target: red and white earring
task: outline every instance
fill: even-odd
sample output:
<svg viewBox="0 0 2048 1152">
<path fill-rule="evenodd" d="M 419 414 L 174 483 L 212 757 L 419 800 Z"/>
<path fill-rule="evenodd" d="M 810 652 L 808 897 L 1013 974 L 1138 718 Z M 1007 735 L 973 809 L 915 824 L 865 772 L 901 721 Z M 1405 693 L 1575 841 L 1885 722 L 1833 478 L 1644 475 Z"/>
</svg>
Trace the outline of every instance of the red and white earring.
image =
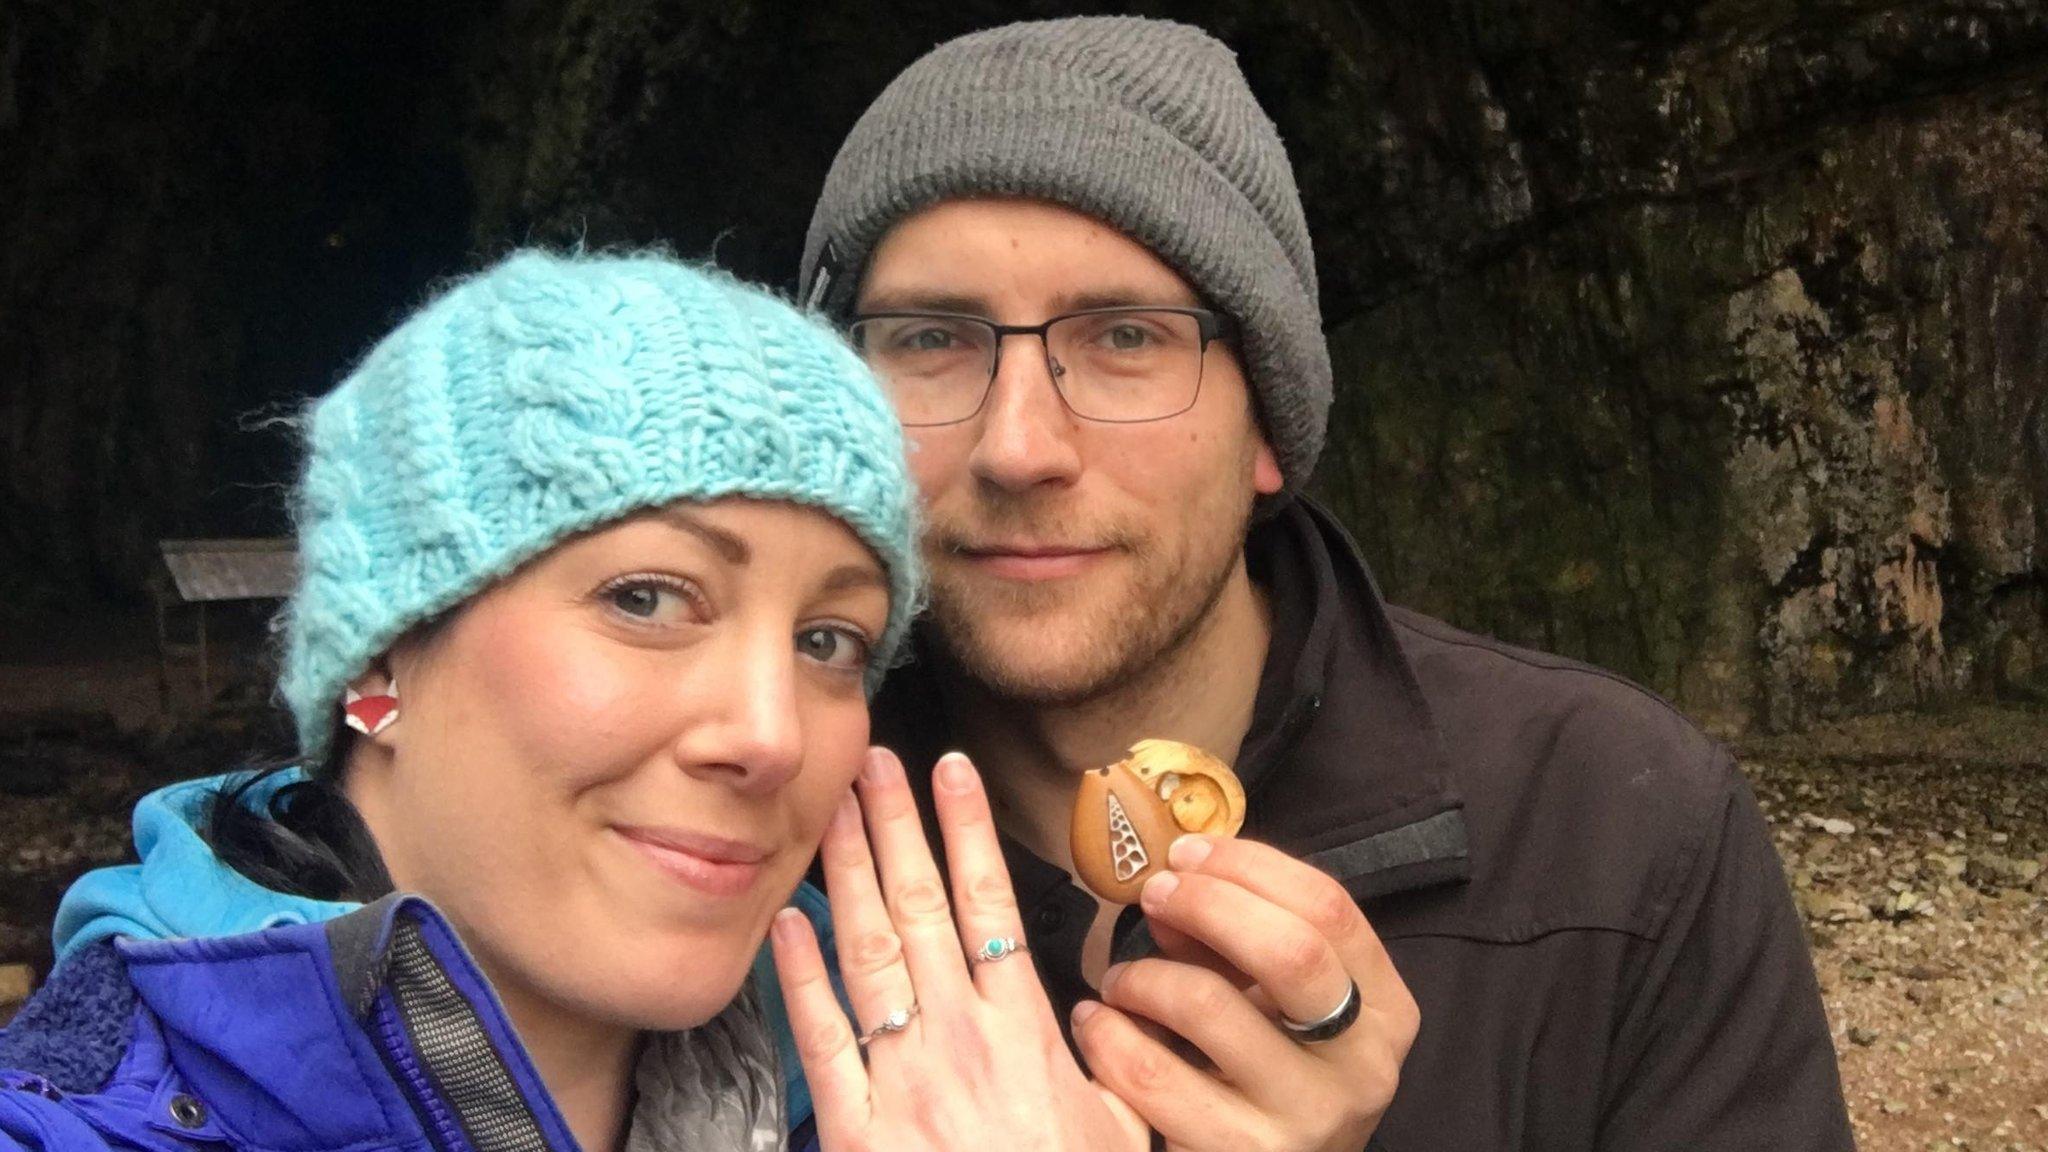
<svg viewBox="0 0 2048 1152">
<path fill-rule="evenodd" d="M 384 693 L 363 696 L 351 687 L 345 687 L 344 722 L 348 728 L 367 736 L 376 736 L 398 718 L 398 687 L 394 677 L 389 682 Z"/>
</svg>

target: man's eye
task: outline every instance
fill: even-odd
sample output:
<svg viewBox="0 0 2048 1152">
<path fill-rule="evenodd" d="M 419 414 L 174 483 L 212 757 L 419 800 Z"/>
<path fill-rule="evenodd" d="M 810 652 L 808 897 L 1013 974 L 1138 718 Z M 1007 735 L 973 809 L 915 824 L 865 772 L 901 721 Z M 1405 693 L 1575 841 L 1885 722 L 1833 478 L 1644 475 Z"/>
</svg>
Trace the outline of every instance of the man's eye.
<svg viewBox="0 0 2048 1152">
<path fill-rule="evenodd" d="M 1150 341 L 1150 334 L 1138 326 L 1125 324 L 1111 328 L 1107 333 L 1106 340 L 1110 347 L 1119 350 L 1135 350 L 1143 347 Z"/>
<path fill-rule="evenodd" d="M 913 351 L 941 351 L 951 349 L 957 341 L 952 332 L 939 328 L 926 328 L 914 330 L 906 334 L 902 341 L 903 346 Z"/>
<path fill-rule="evenodd" d="M 867 640 L 859 634 L 844 628 L 820 626 L 798 632 L 796 639 L 797 650 L 804 656 L 827 666 L 847 670 L 864 671 L 869 660 L 870 650 Z"/>
</svg>

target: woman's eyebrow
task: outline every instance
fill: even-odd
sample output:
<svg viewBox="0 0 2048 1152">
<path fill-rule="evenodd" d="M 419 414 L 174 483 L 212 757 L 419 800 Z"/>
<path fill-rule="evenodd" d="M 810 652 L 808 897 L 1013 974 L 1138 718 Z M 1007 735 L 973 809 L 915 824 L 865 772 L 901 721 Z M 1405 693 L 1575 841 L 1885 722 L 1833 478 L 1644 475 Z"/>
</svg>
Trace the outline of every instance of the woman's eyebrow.
<svg viewBox="0 0 2048 1152">
<path fill-rule="evenodd" d="M 717 551 L 725 561 L 736 566 L 745 566 L 751 561 L 751 551 L 746 542 L 736 535 L 700 520 L 685 510 L 678 508 L 665 508 L 658 513 L 658 520 L 697 538 Z"/>
<path fill-rule="evenodd" d="M 830 594 L 853 589 L 873 587 L 884 592 L 891 591 L 888 582 L 878 569 L 870 565 L 847 564 L 837 567 L 826 577 L 821 587 L 821 593 Z"/>
<path fill-rule="evenodd" d="M 747 543 L 737 535 L 702 521 L 682 508 L 668 508 L 660 511 L 656 517 L 662 522 L 702 541 L 717 551 L 725 561 L 736 566 L 746 566 L 751 562 L 752 552 Z M 844 564 L 833 569 L 822 582 L 821 591 L 828 594 L 851 589 L 871 587 L 887 592 L 891 590 L 887 579 L 874 565 Z"/>
</svg>

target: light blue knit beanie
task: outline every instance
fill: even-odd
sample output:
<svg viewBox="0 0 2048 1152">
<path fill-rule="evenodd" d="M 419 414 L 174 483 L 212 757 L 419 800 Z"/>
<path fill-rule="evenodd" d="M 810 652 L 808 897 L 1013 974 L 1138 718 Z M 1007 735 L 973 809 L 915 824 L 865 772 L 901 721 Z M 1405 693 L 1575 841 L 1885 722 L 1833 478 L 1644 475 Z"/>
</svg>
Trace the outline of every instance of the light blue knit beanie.
<svg viewBox="0 0 2048 1152">
<path fill-rule="evenodd" d="M 900 646 L 921 594 L 914 498 L 900 425 L 867 368 L 824 323 L 724 274 L 655 255 L 568 255 L 524 250 L 449 289 L 403 322 L 337 388 L 312 406 L 307 424 L 307 458 L 294 499 L 301 565 L 299 583 L 285 610 L 281 694 L 294 715 L 302 754 L 316 764 L 328 751 L 346 685 L 409 629 L 465 601 L 572 534 L 669 502 L 743 496 L 815 506 L 846 523 L 886 567 L 892 589 L 889 620 L 868 679 L 872 691 Z"/>
</svg>

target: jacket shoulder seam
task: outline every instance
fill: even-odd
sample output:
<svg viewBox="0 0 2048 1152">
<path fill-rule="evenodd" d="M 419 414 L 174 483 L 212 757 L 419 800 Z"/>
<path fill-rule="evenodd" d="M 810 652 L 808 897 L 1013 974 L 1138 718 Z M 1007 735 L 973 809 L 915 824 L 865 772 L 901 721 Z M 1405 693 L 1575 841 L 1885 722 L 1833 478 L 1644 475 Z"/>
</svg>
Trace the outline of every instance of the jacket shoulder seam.
<svg viewBox="0 0 2048 1152">
<path fill-rule="evenodd" d="M 1490 933 L 1449 928 L 1416 930 L 1407 932 L 1387 932 L 1381 936 L 1384 941 L 1420 939 L 1443 939 L 1499 947 L 1515 947 L 1527 945 L 1549 937 L 1576 934 L 1619 936 L 1646 942 L 1654 941 L 1655 937 L 1640 929 L 1615 924 L 1569 923 L 1546 924 L 1537 923 L 1516 931 Z"/>
<path fill-rule="evenodd" d="M 1645 911 L 1652 913 L 1655 931 L 1650 939 L 1661 940 L 1669 930 L 1670 922 L 1682 904 L 1687 884 L 1696 874 L 1710 845 L 1718 847 L 1726 833 L 1732 796 L 1731 782 L 1740 776 L 1731 753 L 1717 744 L 1714 753 L 1708 757 L 1708 764 L 1720 769 L 1720 777 L 1711 793 L 1714 803 L 1701 814 L 1701 818 L 1690 822 L 1693 833 L 1689 842 L 1673 861 L 1668 877 L 1657 892 L 1653 906 Z"/>
<path fill-rule="evenodd" d="M 1546 672 L 1582 675 L 1610 682 L 1655 705 L 1690 731 L 1699 732 L 1698 726 L 1664 697 L 1629 678 L 1598 666 L 1549 654 L 1534 652 L 1488 638 L 1478 637 L 1407 609 L 1390 605 L 1389 620 L 1399 629 L 1422 636 L 1441 644 L 1483 652 L 1526 667 Z"/>
<path fill-rule="evenodd" d="M 1563 657 L 1521 649 L 1489 638 L 1474 635 L 1413 611 L 1390 606 L 1389 619 L 1405 633 L 1448 647 L 1484 653 L 1521 667 L 1562 676 L 1577 675 L 1625 688 L 1627 697 L 1611 700 L 1607 707 L 1625 706 L 1621 701 L 1654 703 L 1657 714 L 1675 723 L 1669 729 L 1648 718 L 1651 730 L 1664 734 L 1637 748 L 1638 755 L 1653 752 L 1691 784 L 1680 786 L 1697 800 L 1669 813 L 1669 840 L 1648 860 L 1631 923 L 1645 940 L 1662 939 L 1708 846 L 1714 843 L 1726 819 L 1731 779 L 1740 777 L 1729 750 L 1662 696 L 1612 671 Z"/>
</svg>

